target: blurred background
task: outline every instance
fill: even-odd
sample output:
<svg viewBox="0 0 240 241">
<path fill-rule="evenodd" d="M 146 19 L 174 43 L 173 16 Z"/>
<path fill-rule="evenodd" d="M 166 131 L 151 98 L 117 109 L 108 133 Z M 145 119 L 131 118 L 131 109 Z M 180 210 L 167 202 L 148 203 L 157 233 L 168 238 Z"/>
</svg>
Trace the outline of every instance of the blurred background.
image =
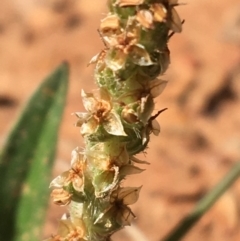
<svg viewBox="0 0 240 241">
<path fill-rule="evenodd" d="M 171 64 L 168 71 L 162 78 L 170 81 L 166 89 L 157 100 L 156 109 L 169 108 L 157 118 L 161 125 L 161 134 L 157 137 L 153 136 L 146 153 L 143 158 L 151 163 L 142 174 L 129 178 L 124 185 L 139 186 L 144 184 L 139 200 L 132 208 L 138 218 L 134 222 L 134 227 L 126 229 L 113 236 L 114 241 L 127 240 L 140 240 L 140 234 L 150 241 L 157 241 L 167 234 L 181 219 L 191 211 L 195 204 L 199 200 L 222 178 L 235 162 L 240 160 L 240 0 L 190 0 L 176 9 L 184 20 L 183 33 L 174 35 L 170 40 L 169 45 L 171 52 Z M 106 0 L 96 1 L 80 0 L 0 0 L 0 147 L 4 142 L 8 133 L 28 98 L 46 76 L 63 61 L 70 62 L 70 87 L 58 144 L 58 151 L 53 172 L 53 178 L 69 168 L 71 151 L 77 146 L 83 146 L 79 130 L 74 125 L 76 118 L 70 113 L 83 110 L 80 94 L 82 88 L 88 91 L 95 88 L 93 76 L 94 66 L 86 67 L 89 60 L 104 47 L 97 32 L 100 20 L 107 13 Z M 188 241 L 240 241 L 240 181 L 238 181 L 220 199 L 183 240 Z M 42 237 L 48 237 L 57 230 L 57 220 L 61 217 L 65 210 L 54 205 L 49 200 L 49 207 L 45 225 L 43 229 Z"/>
</svg>

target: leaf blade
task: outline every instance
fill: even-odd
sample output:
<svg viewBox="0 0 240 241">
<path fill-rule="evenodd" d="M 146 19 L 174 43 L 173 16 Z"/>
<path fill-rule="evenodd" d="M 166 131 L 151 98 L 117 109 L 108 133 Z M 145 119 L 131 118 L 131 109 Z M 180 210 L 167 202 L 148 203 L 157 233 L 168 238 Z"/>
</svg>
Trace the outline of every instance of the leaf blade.
<svg viewBox="0 0 240 241">
<path fill-rule="evenodd" d="M 66 96 L 68 80 L 68 68 L 67 64 L 63 64 L 51 75 L 45 80 L 30 99 L 21 116 L 10 134 L 5 146 L 0 157 L 0 181 L 1 185 L 0 192 L 0 213 L 1 217 L 6 217 L 4 221 L 0 225 L 0 239 L 12 241 L 23 240 L 38 240 L 41 225 L 43 222 L 48 198 L 48 183 L 56 147 L 57 136 Z"/>
</svg>

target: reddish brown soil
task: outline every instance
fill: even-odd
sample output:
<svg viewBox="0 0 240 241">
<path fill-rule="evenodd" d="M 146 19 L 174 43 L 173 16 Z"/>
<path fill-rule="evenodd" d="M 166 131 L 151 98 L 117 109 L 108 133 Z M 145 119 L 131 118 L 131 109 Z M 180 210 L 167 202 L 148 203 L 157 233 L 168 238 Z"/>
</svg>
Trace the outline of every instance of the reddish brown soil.
<svg viewBox="0 0 240 241">
<path fill-rule="evenodd" d="M 158 241 L 165 235 L 193 208 L 195 203 L 212 187 L 220 180 L 236 161 L 240 160 L 240 0 L 194 0 L 185 5 L 178 7 L 181 17 L 186 20 L 182 34 L 177 34 L 170 40 L 171 64 L 168 72 L 163 78 L 169 80 L 169 84 L 157 101 L 157 109 L 168 108 L 158 119 L 161 124 L 161 133 L 159 137 L 153 137 L 145 158 L 151 163 L 144 173 L 129 179 L 125 184 L 139 186 L 143 184 L 140 199 L 133 207 L 134 212 L 138 217 L 133 226 L 115 235 L 113 241 L 128 240 L 143 240 Z M 0 145 L 4 142 L 8 132 L 30 95 L 48 73 L 64 60 L 69 61 L 71 69 L 68 98 L 58 144 L 58 153 L 53 175 L 56 176 L 69 167 L 71 149 L 83 145 L 78 129 L 73 126 L 75 119 L 70 113 L 83 110 L 80 95 L 80 89 L 90 90 L 94 88 L 93 67 L 86 67 L 88 60 L 104 47 L 97 33 L 99 21 L 107 11 L 105 7 L 105 1 L 69 0 L 0 0 L 0 97 Z M 220 199 L 183 240 L 188 241 L 240 241 L 240 213 L 240 182 L 238 181 Z M 65 210 L 50 203 L 45 226 L 43 230 L 43 237 L 47 237 L 57 229 L 57 221 Z M 146 238 L 138 237 L 139 233 Z"/>
</svg>

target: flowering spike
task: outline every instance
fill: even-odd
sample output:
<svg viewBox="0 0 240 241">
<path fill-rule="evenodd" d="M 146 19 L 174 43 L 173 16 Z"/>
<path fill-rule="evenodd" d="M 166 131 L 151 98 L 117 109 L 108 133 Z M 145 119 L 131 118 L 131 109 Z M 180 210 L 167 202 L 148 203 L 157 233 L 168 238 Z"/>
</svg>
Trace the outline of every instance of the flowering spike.
<svg viewBox="0 0 240 241">
<path fill-rule="evenodd" d="M 84 139 L 85 149 L 81 151 L 75 149 L 72 154 L 71 168 L 54 179 L 51 183 L 53 201 L 60 205 L 69 205 L 69 214 L 60 222 L 58 234 L 47 240 L 52 241 L 107 241 L 113 233 L 127 225 L 130 225 L 131 221 L 135 216 L 129 206 L 137 201 L 141 187 L 124 187 L 123 180 L 129 175 L 138 174 L 145 170 L 134 165 L 150 163 L 138 159 L 134 155 L 144 151 L 147 147 L 151 134 L 158 135 L 160 131 L 160 126 L 156 119 L 165 109 L 158 111 L 154 116 L 155 98 L 160 95 L 168 82 L 158 77 L 164 74 L 170 63 L 170 52 L 167 45 L 171 32 L 182 32 L 182 22 L 175 9 L 178 5 L 178 0 L 107 0 L 110 11 L 100 24 L 99 31 L 106 47 L 91 59 L 90 64 L 95 64 L 95 79 L 99 88 L 98 94 L 85 92 L 83 89 L 81 93 L 84 108 L 87 112 L 76 112 L 77 119 L 76 126 L 80 128 L 80 132 Z"/>
</svg>

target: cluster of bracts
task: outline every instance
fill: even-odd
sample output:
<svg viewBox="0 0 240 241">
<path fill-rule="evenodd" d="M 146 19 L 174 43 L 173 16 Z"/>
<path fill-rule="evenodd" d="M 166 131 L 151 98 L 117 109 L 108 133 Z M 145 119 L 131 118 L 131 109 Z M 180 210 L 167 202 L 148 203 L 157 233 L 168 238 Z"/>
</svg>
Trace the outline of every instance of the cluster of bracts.
<svg viewBox="0 0 240 241">
<path fill-rule="evenodd" d="M 157 136 L 161 130 L 156 118 L 163 110 L 159 111 L 153 115 L 155 104 L 154 99 L 163 91 L 167 82 L 159 78 L 167 69 L 170 61 L 169 52 L 167 44 L 169 39 L 175 32 L 182 32 L 182 22 L 175 9 L 179 4 L 176 0 L 108 0 L 110 12 L 101 22 L 99 32 L 105 47 L 101 52 L 92 58 L 89 64 L 95 64 L 95 79 L 99 88 L 92 93 L 82 91 L 81 95 L 86 112 L 79 112 L 75 113 L 78 119 L 76 126 L 80 127 L 80 132 L 84 139 L 85 149 L 75 149 L 72 153 L 71 168 L 54 179 L 51 183 L 53 202 L 59 205 L 69 205 L 69 212 L 60 220 L 58 234 L 46 240 L 51 241 L 104 241 L 109 240 L 112 234 L 130 223 L 135 216 L 129 206 L 137 201 L 141 187 L 123 187 L 122 183 L 126 176 L 143 172 L 136 164 L 149 164 L 135 157 L 135 155 L 145 150 L 148 144 L 151 132 Z"/>
</svg>

